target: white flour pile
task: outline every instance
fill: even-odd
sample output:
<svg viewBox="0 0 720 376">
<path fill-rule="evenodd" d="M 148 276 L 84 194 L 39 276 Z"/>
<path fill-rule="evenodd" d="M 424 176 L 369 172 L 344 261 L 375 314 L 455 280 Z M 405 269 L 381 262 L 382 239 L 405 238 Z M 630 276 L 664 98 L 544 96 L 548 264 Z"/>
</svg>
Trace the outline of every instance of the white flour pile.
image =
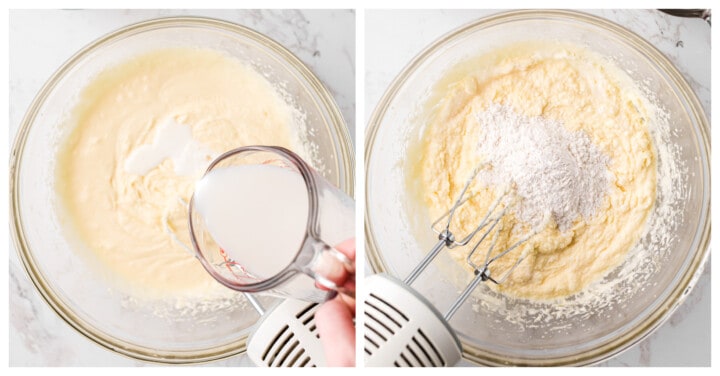
<svg viewBox="0 0 720 376">
<path fill-rule="evenodd" d="M 478 144 L 478 150 L 488 167 L 479 172 L 478 179 L 488 186 L 513 186 L 520 199 L 515 211 L 518 218 L 532 226 L 539 226 L 547 215 L 551 215 L 563 232 L 570 228 L 577 217 L 590 218 L 601 204 L 604 196 L 609 187 L 608 164 L 610 159 L 597 148 L 584 131 L 569 132 L 560 122 L 541 117 L 525 117 L 514 112 L 509 107 L 493 104 L 486 111 L 477 113 L 476 117 L 483 131 Z"/>
</svg>

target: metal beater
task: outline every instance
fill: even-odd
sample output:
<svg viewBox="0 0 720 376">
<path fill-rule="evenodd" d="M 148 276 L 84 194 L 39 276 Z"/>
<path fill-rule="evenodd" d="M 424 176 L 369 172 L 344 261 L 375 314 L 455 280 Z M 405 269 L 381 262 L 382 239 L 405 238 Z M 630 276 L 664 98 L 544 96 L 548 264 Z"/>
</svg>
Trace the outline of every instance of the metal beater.
<svg viewBox="0 0 720 376">
<path fill-rule="evenodd" d="M 483 263 L 479 265 L 472 261 L 475 254 L 514 204 L 512 188 L 507 188 L 494 200 L 485 216 L 474 229 L 463 237 L 456 236 L 449 228 L 458 209 L 477 194 L 468 191 L 481 169 L 481 165 L 475 169 L 452 207 L 432 224 L 432 230 L 438 234 L 438 242 L 406 278 L 402 282 L 387 275 L 377 274 L 366 278 L 365 315 L 365 366 L 378 366 L 414 367 L 421 366 L 450 366 L 460 360 L 462 352 L 460 342 L 448 322 L 480 282 L 503 283 L 527 255 L 522 253 L 517 261 L 501 276 L 495 277 L 491 274 L 490 267 L 495 261 L 511 252 L 538 233 L 538 227 L 505 249 L 492 256 L 500 229 L 494 233 Z M 410 286 L 442 250 L 467 245 L 480 236 L 465 260 L 473 269 L 474 277 L 444 315 L 440 314 L 432 304 L 414 290 Z M 444 222 L 444 227 L 437 227 Z"/>
</svg>

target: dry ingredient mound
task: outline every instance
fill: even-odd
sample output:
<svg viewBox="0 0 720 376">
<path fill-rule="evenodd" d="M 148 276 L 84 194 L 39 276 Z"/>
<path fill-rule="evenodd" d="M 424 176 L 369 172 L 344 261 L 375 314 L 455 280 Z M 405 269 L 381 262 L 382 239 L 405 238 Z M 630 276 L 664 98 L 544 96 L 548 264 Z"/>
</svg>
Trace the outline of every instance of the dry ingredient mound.
<svg viewBox="0 0 720 376">
<path fill-rule="evenodd" d="M 609 187 L 607 166 L 610 161 L 592 142 L 586 133 L 581 130 L 572 132 L 565 129 L 560 122 L 539 116 L 530 117 L 517 114 L 510 107 L 492 104 L 487 110 L 477 113 L 476 117 L 483 131 L 478 144 L 478 151 L 484 158 L 484 163 L 489 167 L 478 172 L 478 179 L 488 186 L 512 186 L 520 199 L 516 208 L 518 218 L 534 227 L 540 226 L 548 215 L 556 222 L 561 231 L 567 231 L 578 217 L 588 218 L 594 215 Z"/>
</svg>

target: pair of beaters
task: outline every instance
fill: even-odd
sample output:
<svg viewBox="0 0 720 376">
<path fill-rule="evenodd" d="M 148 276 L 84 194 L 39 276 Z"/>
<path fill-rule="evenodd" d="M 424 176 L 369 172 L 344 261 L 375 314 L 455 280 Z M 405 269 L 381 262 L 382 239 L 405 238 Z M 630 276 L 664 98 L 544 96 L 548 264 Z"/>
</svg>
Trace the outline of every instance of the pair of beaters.
<svg viewBox="0 0 720 376">
<path fill-rule="evenodd" d="M 242 252 L 232 251 L 233 258 L 215 243 L 203 217 L 198 214 L 193 199 L 188 206 L 190 231 L 194 254 L 213 277 L 229 288 L 243 292 L 261 317 L 248 343 L 248 356 L 258 365 L 274 367 L 309 367 L 326 365 L 314 313 L 321 303 L 339 293 L 354 295 L 354 291 L 347 291 L 319 272 L 318 264 L 334 262 L 350 275 L 354 274 L 353 263 L 346 256 L 329 245 L 339 243 L 338 239 L 353 237 L 354 204 L 351 199 L 325 181 L 298 156 L 286 149 L 266 146 L 252 146 L 230 150 L 212 162 L 207 171 L 227 165 L 250 164 L 276 165 L 296 171 L 304 180 L 308 192 L 309 212 L 305 238 L 293 258 L 287 261 L 287 266 L 272 276 L 259 278 L 251 273 L 252 266 L 243 263 Z M 474 195 L 468 189 L 478 173 L 476 168 L 451 209 L 433 223 L 432 227 L 440 240 L 403 282 L 382 273 L 373 275 L 364 280 L 364 294 L 361 298 L 364 308 L 364 366 L 451 366 L 461 359 L 461 345 L 448 321 L 481 282 L 502 283 L 523 259 L 522 254 L 515 265 L 498 278 L 491 275 L 490 268 L 494 261 L 510 252 L 534 235 L 528 234 L 507 249 L 494 251 L 498 231 L 496 227 L 511 205 L 508 192 L 497 198 L 484 218 L 473 231 L 459 239 L 450 228 L 455 212 Z M 425 297 L 409 287 L 443 249 L 471 245 L 475 242 L 466 260 L 474 271 L 474 278 L 443 316 Z M 254 297 L 255 292 L 286 298 L 267 312 Z M 471 261 L 482 243 L 490 242 L 484 262 L 478 265 Z M 349 222 L 345 229 L 338 229 L 337 222 Z M 255 248 L 246 252 L 258 252 Z"/>
</svg>

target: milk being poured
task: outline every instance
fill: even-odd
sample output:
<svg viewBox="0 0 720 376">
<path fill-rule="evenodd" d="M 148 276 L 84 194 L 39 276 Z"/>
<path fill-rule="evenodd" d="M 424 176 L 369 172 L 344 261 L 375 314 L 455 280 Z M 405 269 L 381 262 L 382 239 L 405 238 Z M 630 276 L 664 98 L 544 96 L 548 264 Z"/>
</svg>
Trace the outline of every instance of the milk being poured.
<svg viewBox="0 0 720 376">
<path fill-rule="evenodd" d="M 240 165 L 217 168 L 211 171 L 197 183 L 194 195 L 195 208 L 202 217 L 209 232 L 220 247 L 227 253 L 230 258 L 241 265 L 251 274 L 260 278 L 271 277 L 287 266 L 299 250 L 305 236 L 308 217 L 308 197 L 305 183 L 300 174 L 292 170 L 272 165 Z"/>
</svg>

